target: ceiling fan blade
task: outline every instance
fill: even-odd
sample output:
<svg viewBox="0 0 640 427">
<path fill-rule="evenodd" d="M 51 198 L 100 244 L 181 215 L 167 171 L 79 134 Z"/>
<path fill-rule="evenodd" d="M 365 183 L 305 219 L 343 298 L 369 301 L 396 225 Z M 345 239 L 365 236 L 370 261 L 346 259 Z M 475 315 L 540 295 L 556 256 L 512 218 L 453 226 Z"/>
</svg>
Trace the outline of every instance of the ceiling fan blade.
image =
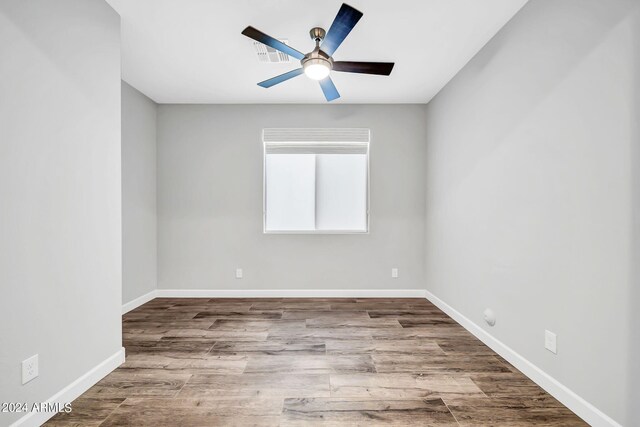
<svg viewBox="0 0 640 427">
<path fill-rule="evenodd" d="M 340 9 L 326 35 L 320 49 L 330 56 L 332 56 L 337 49 L 354 27 L 363 15 L 363 13 L 352 7 L 344 3 L 343 3 Z"/>
<path fill-rule="evenodd" d="M 297 76 L 304 73 L 303 68 L 299 68 L 277 76 L 267 80 L 258 83 L 259 86 L 266 88 L 268 88 Z"/>
<path fill-rule="evenodd" d="M 324 79 L 319 81 L 321 87 L 327 101 L 332 101 L 340 97 L 340 95 L 337 90 L 333 82 L 329 76 Z"/>
<path fill-rule="evenodd" d="M 394 63 L 384 62 L 364 62 L 342 61 L 335 61 L 332 66 L 333 71 L 357 73 L 382 75 L 389 76 L 394 66 Z"/>
<path fill-rule="evenodd" d="M 252 39 L 262 43 L 288 55 L 299 60 L 304 59 L 304 54 L 293 48 L 268 35 L 254 28 L 254 27 L 249 26 L 243 30 L 242 34 Z"/>
</svg>

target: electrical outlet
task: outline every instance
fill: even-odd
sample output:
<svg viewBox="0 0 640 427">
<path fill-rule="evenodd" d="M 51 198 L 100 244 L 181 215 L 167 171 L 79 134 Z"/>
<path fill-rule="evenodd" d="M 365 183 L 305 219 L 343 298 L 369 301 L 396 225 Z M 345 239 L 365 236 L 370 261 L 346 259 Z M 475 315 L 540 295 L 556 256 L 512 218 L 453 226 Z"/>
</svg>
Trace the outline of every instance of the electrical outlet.
<svg viewBox="0 0 640 427">
<path fill-rule="evenodd" d="M 241 268 L 237 268 L 236 271 L 236 278 L 238 279 L 242 279 L 243 277 L 243 270 Z"/>
<path fill-rule="evenodd" d="M 398 272 L 398 268 L 392 268 L 391 271 L 391 277 L 394 278 L 398 278 L 399 276 Z"/>
<path fill-rule="evenodd" d="M 38 376 L 38 354 L 37 354 L 23 361 L 22 362 L 22 384 L 25 384 Z"/>
<path fill-rule="evenodd" d="M 557 354 L 557 335 L 554 333 L 547 330 L 545 330 L 545 348 L 551 352 L 555 354 Z"/>
</svg>

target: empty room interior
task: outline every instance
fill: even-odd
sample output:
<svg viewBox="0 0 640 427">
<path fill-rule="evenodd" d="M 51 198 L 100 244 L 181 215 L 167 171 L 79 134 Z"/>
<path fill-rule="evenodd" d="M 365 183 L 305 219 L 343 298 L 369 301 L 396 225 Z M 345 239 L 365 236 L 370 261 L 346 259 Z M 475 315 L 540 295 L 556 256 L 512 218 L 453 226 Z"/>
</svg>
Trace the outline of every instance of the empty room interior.
<svg viewBox="0 0 640 427">
<path fill-rule="evenodd" d="M 640 0 L 277 0 L 0 0 L 0 426 L 446 426 L 640 426 Z"/>
</svg>

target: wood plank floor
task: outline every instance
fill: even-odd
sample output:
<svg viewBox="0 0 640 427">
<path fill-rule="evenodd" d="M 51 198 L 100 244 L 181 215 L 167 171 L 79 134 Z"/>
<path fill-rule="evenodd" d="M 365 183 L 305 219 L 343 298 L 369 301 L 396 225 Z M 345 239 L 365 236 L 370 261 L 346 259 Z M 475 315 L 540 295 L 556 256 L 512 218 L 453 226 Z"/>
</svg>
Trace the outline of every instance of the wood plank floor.
<svg viewBox="0 0 640 427">
<path fill-rule="evenodd" d="M 127 355 L 125 363 L 77 399 L 70 414 L 58 414 L 45 425 L 51 426 L 269 426 L 325 425 L 466 426 L 581 426 L 585 423 L 429 302 L 422 299 L 163 299 L 154 300 L 123 316 L 123 339 Z"/>
</svg>

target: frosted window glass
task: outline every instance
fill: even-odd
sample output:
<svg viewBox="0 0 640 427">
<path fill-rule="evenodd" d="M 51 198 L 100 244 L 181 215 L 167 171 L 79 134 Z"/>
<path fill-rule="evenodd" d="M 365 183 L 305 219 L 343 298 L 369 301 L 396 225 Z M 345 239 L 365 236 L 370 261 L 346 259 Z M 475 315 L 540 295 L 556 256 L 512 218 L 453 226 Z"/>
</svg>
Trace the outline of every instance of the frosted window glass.
<svg viewBox="0 0 640 427">
<path fill-rule="evenodd" d="M 302 231 L 315 229 L 315 154 L 268 154 L 266 158 L 266 230 L 273 231 Z"/>
<path fill-rule="evenodd" d="M 317 154 L 316 159 L 316 230 L 332 230 L 367 231 L 367 156 L 363 154 Z"/>
</svg>

